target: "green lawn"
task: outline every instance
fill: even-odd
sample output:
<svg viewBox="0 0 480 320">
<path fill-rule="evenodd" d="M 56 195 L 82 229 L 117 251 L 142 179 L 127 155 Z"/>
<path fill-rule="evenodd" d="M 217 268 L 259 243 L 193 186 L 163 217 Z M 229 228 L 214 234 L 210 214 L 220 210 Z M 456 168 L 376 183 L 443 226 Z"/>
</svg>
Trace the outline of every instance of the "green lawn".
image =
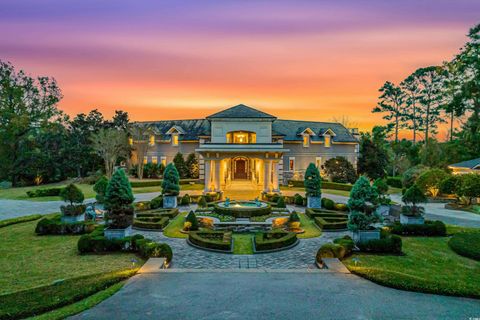
<svg viewBox="0 0 480 320">
<path fill-rule="evenodd" d="M 187 212 L 182 212 L 176 216 L 167 226 L 163 231 L 164 235 L 168 237 L 177 238 L 186 238 L 189 236 L 186 234 L 179 231 L 183 229 L 183 227 L 184 221 L 187 214 Z"/>
<path fill-rule="evenodd" d="M 26 200 L 35 201 L 50 201 L 61 200 L 59 196 L 39 197 L 31 198 L 27 196 L 26 192 L 32 190 L 49 188 L 54 187 L 63 187 L 67 185 L 69 181 L 42 185 L 40 186 L 33 186 L 23 187 L 4 189 L 0 189 L 0 199 Z M 81 189 L 85 196 L 85 199 L 94 198 L 96 194 L 93 190 L 93 185 L 85 184 L 76 184 Z M 153 192 L 161 192 L 161 187 L 159 186 L 150 187 L 132 188 L 134 194 L 148 193 Z M 192 185 L 188 184 L 189 185 L 181 185 L 181 191 L 199 190 L 203 190 L 204 187 L 203 184 L 196 184 Z M 148 181 L 148 179 L 144 179 L 143 181 Z M 139 181 L 141 180 L 133 180 L 135 181 Z"/>
<path fill-rule="evenodd" d="M 252 238 L 255 234 L 247 233 L 243 233 L 241 234 L 237 233 L 233 233 L 234 247 L 234 254 L 253 254 L 253 247 Z"/>
<path fill-rule="evenodd" d="M 321 235 L 321 231 L 312 219 L 308 218 L 304 213 L 298 213 L 298 215 L 300 219 L 301 224 L 301 228 L 305 230 L 305 232 L 297 235 L 298 238 L 302 239 L 309 238 L 318 237 Z"/>
<path fill-rule="evenodd" d="M 51 284 L 53 281 L 106 272 L 130 269 L 132 264 L 130 259 L 135 258 L 142 262 L 136 255 L 125 253 L 102 255 L 77 255 L 77 242 L 80 236 L 36 236 L 34 232 L 37 221 L 31 221 L 0 228 L 0 269 L 2 273 L 0 280 L 0 294 Z"/>
<path fill-rule="evenodd" d="M 448 247 L 448 237 L 403 237 L 403 251 L 405 255 L 401 256 L 362 254 L 355 254 L 344 261 L 348 269 L 354 273 L 380 284 L 396 288 L 413 291 L 480 298 L 480 262 L 460 256 Z M 352 258 L 356 258 L 360 261 L 356 266 Z"/>
</svg>

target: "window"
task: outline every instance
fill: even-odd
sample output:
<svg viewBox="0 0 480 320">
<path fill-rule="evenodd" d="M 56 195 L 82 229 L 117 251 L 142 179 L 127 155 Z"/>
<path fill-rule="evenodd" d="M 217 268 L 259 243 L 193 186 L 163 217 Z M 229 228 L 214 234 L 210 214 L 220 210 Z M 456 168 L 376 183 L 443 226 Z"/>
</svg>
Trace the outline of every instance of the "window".
<svg viewBox="0 0 480 320">
<path fill-rule="evenodd" d="M 295 157 L 289 157 L 289 163 L 288 170 L 290 171 L 294 171 L 295 167 Z"/>
<path fill-rule="evenodd" d="M 155 137 L 154 135 L 150 135 L 149 140 L 149 145 L 152 146 L 155 144 Z"/>
<path fill-rule="evenodd" d="M 241 144 L 256 143 L 256 133 L 252 132 L 242 131 L 235 131 L 233 132 L 228 132 L 226 135 L 227 144 L 228 143 Z"/>
<path fill-rule="evenodd" d="M 133 138 L 129 137 L 128 141 L 129 145 L 133 145 Z"/>
<path fill-rule="evenodd" d="M 310 136 L 308 134 L 304 134 L 303 137 L 303 147 L 308 147 L 310 142 Z"/>
<path fill-rule="evenodd" d="M 178 146 L 179 142 L 179 138 L 177 134 L 173 134 L 175 135 L 172 135 L 172 145 L 174 146 Z"/>
<path fill-rule="evenodd" d="M 152 156 L 152 162 L 153 164 L 157 164 L 158 163 L 158 159 L 157 156 Z"/>
<path fill-rule="evenodd" d="M 144 164 L 147 164 L 148 163 L 148 159 L 147 156 L 144 156 L 143 161 Z"/>
<path fill-rule="evenodd" d="M 161 159 L 161 164 L 164 166 L 166 166 L 166 161 L 167 163 L 166 158 L 166 156 L 162 156 Z"/>
<path fill-rule="evenodd" d="M 316 162 L 316 166 L 319 170 L 321 168 L 322 162 L 322 157 L 316 157 L 316 161 L 315 164 Z"/>
<path fill-rule="evenodd" d="M 325 147 L 329 148 L 331 145 L 331 136 L 329 135 L 325 135 L 324 138 L 325 143 Z"/>
</svg>

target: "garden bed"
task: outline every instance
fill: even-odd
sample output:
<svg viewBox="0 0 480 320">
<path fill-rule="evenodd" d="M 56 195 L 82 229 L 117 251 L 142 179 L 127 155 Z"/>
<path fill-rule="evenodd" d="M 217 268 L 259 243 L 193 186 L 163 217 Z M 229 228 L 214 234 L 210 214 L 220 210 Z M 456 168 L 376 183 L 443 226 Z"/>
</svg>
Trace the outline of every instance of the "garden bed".
<svg viewBox="0 0 480 320">
<path fill-rule="evenodd" d="M 348 216 L 349 215 L 341 211 L 338 211 L 322 209 L 315 209 L 309 208 L 304 212 L 309 218 L 313 219 L 319 228 L 326 231 L 342 231 L 347 229 Z"/>
<path fill-rule="evenodd" d="M 232 232 L 214 231 L 195 231 L 193 232 L 189 232 L 188 236 L 187 243 L 198 248 L 204 249 L 210 251 L 229 253 L 233 252 Z"/>
<path fill-rule="evenodd" d="M 298 244 L 299 241 L 297 237 L 296 233 L 292 232 L 281 231 L 273 230 L 275 231 L 257 233 L 254 238 L 254 253 L 264 253 L 283 250 L 289 249 Z"/>
</svg>

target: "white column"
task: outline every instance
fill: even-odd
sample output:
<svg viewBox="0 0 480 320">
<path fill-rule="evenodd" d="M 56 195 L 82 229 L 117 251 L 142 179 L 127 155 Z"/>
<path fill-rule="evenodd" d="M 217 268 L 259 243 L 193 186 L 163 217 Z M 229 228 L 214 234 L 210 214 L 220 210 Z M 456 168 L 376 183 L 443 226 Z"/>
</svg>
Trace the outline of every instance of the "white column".
<svg viewBox="0 0 480 320">
<path fill-rule="evenodd" d="M 279 165 L 278 161 L 274 161 L 273 164 L 273 191 L 275 192 L 279 192 Z"/>
<path fill-rule="evenodd" d="M 214 160 L 215 166 L 215 173 L 214 177 L 215 185 L 215 191 L 219 192 L 221 189 L 220 175 L 221 161 L 219 160 Z"/>
<path fill-rule="evenodd" d="M 204 188 L 204 193 L 206 193 L 210 191 L 211 179 L 211 160 L 205 160 L 204 165 L 204 181 L 205 185 Z"/>
<path fill-rule="evenodd" d="M 264 162 L 264 192 L 270 192 L 270 169 L 270 161 L 265 159 Z"/>
</svg>

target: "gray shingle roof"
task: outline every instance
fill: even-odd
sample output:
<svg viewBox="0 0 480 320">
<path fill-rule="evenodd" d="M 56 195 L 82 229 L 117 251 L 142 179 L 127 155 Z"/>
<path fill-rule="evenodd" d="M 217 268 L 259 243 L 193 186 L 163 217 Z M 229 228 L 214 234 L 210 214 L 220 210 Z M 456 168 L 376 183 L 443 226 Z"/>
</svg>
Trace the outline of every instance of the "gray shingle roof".
<svg viewBox="0 0 480 320">
<path fill-rule="evenodd" d="M 272 128 L 275 132 L 286 135 L 285 136 L 284 140 L 289 141 L 301 141 L 302 137 L 297 134 L 308 128 L 314 131 L 316 135 L 311 137 L 311 141 L 322 141 L 325 139 L 322 135 L 326 130 L 330 129 L 336 134 L 331 140 L 338 142 L 358 142 L 352 135 L 349 130 L 339 123 L 306 121 L 292 120 L 277 120 L 273 122 Z"/>
<path fill-rule="evenodd" d="M 180 140 L 198 140 L 200 136 L 210 136 L 210 122 L 205 119 L 195 119 L 191 120 L 169 120 L 146 122 L 142 122 L 142 123 L 151 125 L 158 133 L 162 139 L 166 139 L 171 136 L 166 134 L 172 127 L 176 126 L 181 128 L 185 133 L 180 135 Z"/>
<path fill-rule="evenodd" d="M 480 166 L 480 158 L 475 158 L 477 159 L 474 159 L 457 163 L 450 165 L 450 167 L 461 168 L 466 168 L 473 169 L 478 166 Z"/>
<path fill-rule="evenodd" d="M 251 118 L 276 119 L 276 117 L 256 109 L 250 107 L 243 104 L 240 104 L 221 111 L 206 117 L 208 119 L 231 118 Z"/>
</svg>

